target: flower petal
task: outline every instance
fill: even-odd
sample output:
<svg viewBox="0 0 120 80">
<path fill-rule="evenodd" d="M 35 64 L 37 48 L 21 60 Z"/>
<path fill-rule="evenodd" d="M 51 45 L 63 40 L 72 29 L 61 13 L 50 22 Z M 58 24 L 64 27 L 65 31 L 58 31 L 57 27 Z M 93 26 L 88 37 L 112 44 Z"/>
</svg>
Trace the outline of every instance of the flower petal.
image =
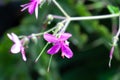
<svg viewBox="0 0 120 80">
<path fill-rule="evenodd" d="M 53 54 L 57 53 L 60 49 L 61 46 L 59 44 L 55 44 L 54 46 L 50 48 L 47 52 L 49 54 Z"/>
<path fill-rule="evenodd" d="M 27 9 L 28 8 L 29 8 L 30 3 L 26 3 L 28 4 L 24 4 L 20 6 L 24 8 L 20 11 L 23 11 Z"/>
<path fill-rule="evenodd" d="M 21 43 L 17 35 L 13 33 L 11 33 L 12 39 L 12 41 L 18 44 L 22 44 Z"/>
<path fill-rule="evenodd" d="M 37 2 L 35 9 L 35 14 L 37 20 L 38 17 L 38 6 L 39 4 Z"/>
<path fill-rule="evenodd" d="M 36 6 L 36 2 L 31 2 L 29 6 L 28 11 L 30 14 L 33 14 L 34 11 Z"/>
<path fill-rule="evenodd" d="M 62 34 L 61 34 L 60 38 L 63 42 L 64 41 L 71 37 L 72 35 L 69 33 L 64 33 Z"/>
<path fill-rule="evenodd" d="M 67 58 L 71 58 L 73 56 L 73 52 L 71 50 L 68 46 L 63 44 L 62 47 L 62 54 L 63 58 L 65 55 Z"/>
<path fill-rule="evenodd" d="M 11 53 L 15 53 L 15 54 L 20 52 L 20 45 L 14 44 L 11 48 Z"/>
<path fill-rule="evenodd" d="M 22 45 L 21 50 L 21 52 L 23 60 L 26 61 L 28 59 L 26 59 L 24 47 Z"/>
<path fill-rule="evenodd" d="M 27 4 L 20 5 L 20 7 L 25 7 L 29 5 L 29 3 L 25 3 Z"/>
<path fill-rule="evenodd" d="M 8 38 L 11 40 L 12 40 L 12 38 L 11 34 L 7 33 Z"/>
<path fill-rule="evenodd" d="M 56 37 L 50 34 L 44 34 L 44 39 L 49 42 L 52 43 L 56 43 L 58 40 Z"/>
</svg>

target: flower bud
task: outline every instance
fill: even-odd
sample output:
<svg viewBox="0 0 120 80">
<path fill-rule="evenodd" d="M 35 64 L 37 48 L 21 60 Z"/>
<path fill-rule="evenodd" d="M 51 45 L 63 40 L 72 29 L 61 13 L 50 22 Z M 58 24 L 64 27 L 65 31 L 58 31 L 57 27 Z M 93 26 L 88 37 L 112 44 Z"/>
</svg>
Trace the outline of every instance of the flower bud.
<svg viewBox="0 0 120 80">
<path fill-rule="evenodd" d="M 36 34 L 32 34 L 31 39 L 36 45 L 38 41 L 38 40 L 36 36 L 34 35 Z"/>
<path fill-rule="evenodd" d="M 27 46 L 29 43 L 29 38 L 25 36 L 21 41 L 22 41 L 22 45 Z"/>
<path fill-rule="evenodd" d="M 47 23 L 50 24 L 54 18 L 53 17 L 50 13 L 47 17 Z"/>
<path fill-rule="evenodd" d="M 59 31 L 64 25 L 63 23 L 59 23 L 57 25 Z"/>
</svg>

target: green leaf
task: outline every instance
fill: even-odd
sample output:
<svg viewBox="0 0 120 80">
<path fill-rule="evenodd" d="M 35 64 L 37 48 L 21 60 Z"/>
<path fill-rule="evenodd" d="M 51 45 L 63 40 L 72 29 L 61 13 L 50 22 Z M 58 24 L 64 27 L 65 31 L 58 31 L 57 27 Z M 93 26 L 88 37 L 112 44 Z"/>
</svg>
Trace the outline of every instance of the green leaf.
<svg viewBox="0 0 120 80">
<path fill-rule="evenodd" d="M 111 5 L 108 5 L 107 7 L 110 12 L 110 13 L 115 14 L 115 13 L 119 13 L 119 8 Z"/>
</svg>

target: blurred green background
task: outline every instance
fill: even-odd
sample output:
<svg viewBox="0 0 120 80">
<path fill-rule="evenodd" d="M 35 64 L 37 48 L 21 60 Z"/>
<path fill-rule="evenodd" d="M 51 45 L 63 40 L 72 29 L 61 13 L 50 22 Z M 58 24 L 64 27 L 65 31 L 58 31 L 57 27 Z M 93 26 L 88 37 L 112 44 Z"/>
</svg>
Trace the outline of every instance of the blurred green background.
<svg viewBox="0 0 120 80">
<path fill-rule="evenodd" d="M 50 29 L 50 28 L 55 26 L 55 24 L 60 21 L 58 20 L 54 20 L 50 25 L 46 26 L 44 24 L 45 19 L 48 14 L 63 15 L 53 3 L 49 4 L 47 3 L 42 6 L 43 7 L 39 9 L 39 16 L 38 20 L 35 19 L 35 15 L 34 14 L 32 15 L 28 14 L 27 10 L 23 12 L 20 12 L 21 9 L 19 5 L 29 2 L 28 0 L 15 0 L 1 0 L 0 5 L 0 59 L 0 80 L 120 80 L 120 62 L 119 44 L 118 42 L 118 47 L 115 48 L 111 69 L 108 65 L 109 57 L 109 52 L 111 47 L 110 45 L 112 42 L 112 38 L 115 32 L 111 29 L 114 27 L 116 28 L 118 25 L 118 18 L 105 19 L 99 20 L 93 20 L 79 21 L 71 22 L 67 30 L 67 32 L 69 32 L 73 35 L 70 39 L 70 47 L 73 51 L 74 55 L 72 59 L 62 58 L 59 52 L 58 54 L 57 54 L 53 56 L 52 62 L 50 68 L 50 72 L 47 72 L 47 68 L 50 56 L 45 51 L 37 63 L 34 62 L 35 60 L 46 43 L 46 41 L 44 41 L 41 35 L 40 37 L 37 44 L 35 44 L 31 41 L 26 49 L 27 61 L 28 62 L 24 62 L 21 57 L 21 54 L 18 54 L 14 55 L 10 53 L 10 49 L 13 43 L 8 38 L 5 33 L 9 33 L 13 32 L 17 34 L 18 35 L 29 35 L 32 33 L 36 33 L 41 32 L 41 31 Z M 111 5 L 119 7 L 120 3 L 120 1 L 118 0 L 57 0 L 60 5 L 64 8 L 69 15 L 74 16 L 90 16 L 99 15 L 110 14 L 109 10 L 107 9 L 107 5 Z"/>
</svg>

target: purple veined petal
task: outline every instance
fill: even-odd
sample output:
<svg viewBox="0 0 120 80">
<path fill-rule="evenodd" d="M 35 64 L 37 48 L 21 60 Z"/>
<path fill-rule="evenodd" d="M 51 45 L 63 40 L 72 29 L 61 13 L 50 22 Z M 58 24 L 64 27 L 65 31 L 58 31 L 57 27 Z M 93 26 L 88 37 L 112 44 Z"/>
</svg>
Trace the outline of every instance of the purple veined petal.
<svg viewBox="0 0 120 80">
<path fill-rule="evenodd" d="M 63 58 L 64 56 L 68 58 L 71 58 L 73 55 L 73 53 L 69 47 L 69 46 L 63 44 L 62 47 L 62 54 Z"/>
<path fill-rule="evenodd" d="M 55 54 L 60 50 L 61 46 L 58 44 L 56 44 L 52 46 L 47 52 L 49 54 Z"/>
<path fill-rule="evenodd" d="M 25 55 L 25 51 L 23 46 L 21 46 L 21 50 L 22 58 L 25 62 L 27 60 Z"/>
<path fill-rule="evenodd" d="M 62 35 L 61 33 L 60 40 L 64 41 L 71 37 L 72 35 L 69 33 L 63 33 Z"/>
<path fill-rule="evenodd" d="M 37 20 L 38 17 L 38 6 L 39 4 L 37 2 L 35 9 L 35 14 Z"/>
<path fill-rule="evenodd" d="M 34 11 L 36 7 L 37 2 L 31 2 L 30 6 L 29 4 L 28 12 L 31 14 L 33 14 Z"/>
<path fill-rule="evenodd" d="M 11 53 L 14 53 L 15 54 L 20 52 L 20 45 L 16 44 L 14 44 L 11 48 Z"/>
<path fill-rule="evenodd" d="M 44 34 L 44 36 L 43 36 L 45 40 L 51 43 L 56 43 L 58 40 L 56 37 L 50 34 Z"/>
</svg>

